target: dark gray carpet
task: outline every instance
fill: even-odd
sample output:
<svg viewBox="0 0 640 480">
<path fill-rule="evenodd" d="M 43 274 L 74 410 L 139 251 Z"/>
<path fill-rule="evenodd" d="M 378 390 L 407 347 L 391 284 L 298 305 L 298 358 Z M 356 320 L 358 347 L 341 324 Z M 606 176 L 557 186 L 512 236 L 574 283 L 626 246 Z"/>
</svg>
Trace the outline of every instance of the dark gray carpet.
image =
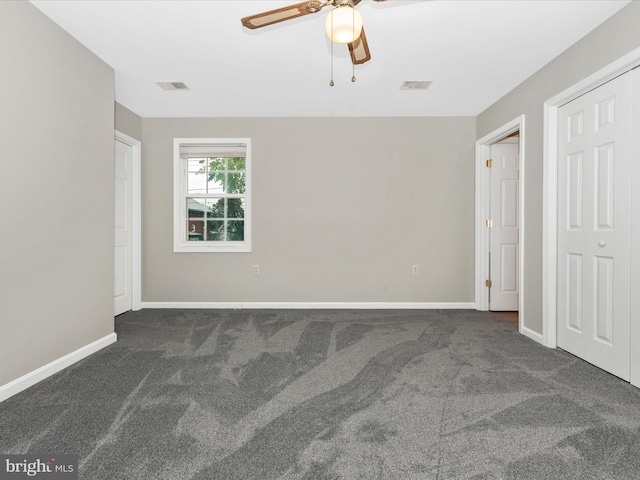
<svg viewBox="0 0 640 480">
<path fill-rule="evenodd" d="M 116 326 L 119 342 L 28 390 L 0 404 L 0 453 L 79 454 L 81 479 L 185 479 L 367 479 L 640 479 L 640 390 L 562 351 L 547 349 L 518 334 L 515 327 L 487 313 L 464 310 L 423 311 L 229 310 L 145 310 L 117 317 Z"/>
</svg>

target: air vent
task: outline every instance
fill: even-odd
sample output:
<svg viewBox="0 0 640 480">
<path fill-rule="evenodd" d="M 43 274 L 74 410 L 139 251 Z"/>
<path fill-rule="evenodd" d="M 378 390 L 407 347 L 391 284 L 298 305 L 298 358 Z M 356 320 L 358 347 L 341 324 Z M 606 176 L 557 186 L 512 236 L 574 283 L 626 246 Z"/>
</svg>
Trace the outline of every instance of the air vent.
<svg viewBox="0 0 640 480">
<path fill-rule="evenodd" d="M 177 90 L 191 90 L 182 82 L 156 82 L 160 87 L 161 88 L 166 91 Z"/>
<path fill-rule="evenodd" d="M 430 81 L 404 81 L 400 88 L 402 90 L 425 90 L 430 86 L 432 82 Z"/>
</svg>

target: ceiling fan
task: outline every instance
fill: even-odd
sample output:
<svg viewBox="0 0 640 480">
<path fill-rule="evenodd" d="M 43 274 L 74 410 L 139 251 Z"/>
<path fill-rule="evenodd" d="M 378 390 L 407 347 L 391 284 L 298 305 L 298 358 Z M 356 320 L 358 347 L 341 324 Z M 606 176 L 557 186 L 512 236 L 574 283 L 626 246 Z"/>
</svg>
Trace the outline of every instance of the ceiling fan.
<svg viewBox="0 0 640 480">
<path fill-rule="evenodd" d="M 327 34 L 334 43 L 347 43 L 353 65 L 362 64 L 369 61 L 371 57 L 362 22 L 362 15 L 354 8 L 362 0 L 328 0 L 324 2 L 317 0 L 311 0 L 245 17 L 241 19 L 242 25 L 250 29 L 255 29 L 318 12 L 328 6 L 334 7 L 326 20 L 326 26 Z M 379 2 L 386 0 L 373 0 Z"/>
</svg>

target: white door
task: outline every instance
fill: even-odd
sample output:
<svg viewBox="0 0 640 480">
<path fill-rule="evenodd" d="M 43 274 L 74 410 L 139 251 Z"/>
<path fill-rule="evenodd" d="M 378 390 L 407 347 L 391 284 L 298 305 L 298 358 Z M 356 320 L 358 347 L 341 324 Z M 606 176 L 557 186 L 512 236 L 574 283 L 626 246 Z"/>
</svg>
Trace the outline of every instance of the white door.
<svg viewBox="0 0 640 480">
<path fill-rule="evenodd" d="M 629 379 L 630 268 L 630 173 L 631 73 L 627 73 L 559 108 L 558 163 L 558 260 L 557 325 L 557 346 L 625 380 Z"/>
<path fill-rule="evenodd" d="M 518 283 L 519 233 L 518 207 L 519 191 L 519 146 L 517 137 L 511 137 L 502 142 L 491 145 L 491 158 L 493 162 L 491 169 L 491 211 L 492 227 L 490 231 L 490 278 L 492 283 L 490 291 L 489 309 L 493 311 L 518 311 L 518 305 L 519 287 Z"/>
<path fill-rule="evenodd" d="M 115 251 L 114 300 L 114 314 L 118 315 L 132 309 L 132 169 L 133 147 L 115 139 L 115 210 L 114 247 Z"/>
</svg>

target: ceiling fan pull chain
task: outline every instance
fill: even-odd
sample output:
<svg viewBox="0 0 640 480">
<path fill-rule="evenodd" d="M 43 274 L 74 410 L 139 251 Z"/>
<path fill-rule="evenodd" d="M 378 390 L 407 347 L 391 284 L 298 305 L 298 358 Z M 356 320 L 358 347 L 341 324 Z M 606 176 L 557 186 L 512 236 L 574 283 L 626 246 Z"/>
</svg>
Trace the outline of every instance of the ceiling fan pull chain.
<svg viewBox="0 0 640 480">
<path fill-rule="evenodd" d="M 333 43 L 335 43 L 331 40 L 330 42 L 331 46 L 331 79 L 329 84 L 332 88 L 334 86 L 333 75 Z M 333 33 L 333 17 L 331 17 L 331 29 Z"/>
<path fill-rule="evenodd" d="M 354 44 L 355 42 L 355 8 L 353 8 L 352 11 L 352 35 L 354 39 Z M 356 64 L 352 63 L 352 80 L 351 78 L 352 83 L 356 81 L 355 72 L 355 65 Z"/>
<path fill-rule="evenodd" d="M 355 64 L 352 63 L 352 77 L 351 81 L 354 82 L 356 82 L 355 69 Z"/>
</svg>

